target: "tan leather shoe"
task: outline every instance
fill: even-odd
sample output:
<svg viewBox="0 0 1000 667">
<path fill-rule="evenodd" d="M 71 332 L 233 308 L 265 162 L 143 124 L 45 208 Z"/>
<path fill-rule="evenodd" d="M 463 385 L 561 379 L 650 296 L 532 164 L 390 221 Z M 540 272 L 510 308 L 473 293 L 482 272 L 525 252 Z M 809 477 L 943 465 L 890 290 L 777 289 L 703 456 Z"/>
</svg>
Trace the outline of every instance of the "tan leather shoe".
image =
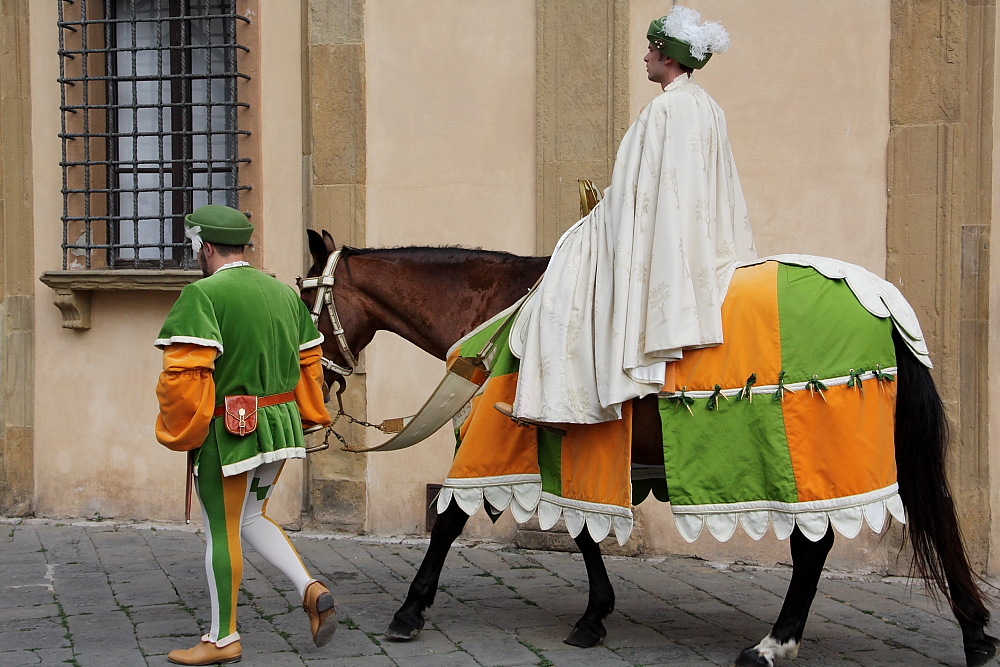
<svg viewBox="0 0 1000 667">
<path fill-rule="evenodd" d="M 220 648 L 211 642 L 203 641 L 191 649 L 171 651 L 167 657 L 169 661 L 177 664 L 198 666 L 203 665 L 224 664 L 238 662 L 242 657 L 241 643 L 237 641 Z"/>
<path fill-rule="evenodd" d="M 493 405 L 497 411 L 511 419 L 520 426 L 530 426 L 540 428 L 550 432 L 556 435 L 563 436 L 567 435 L 567 430 L 552 423 L 545 422 L 514 416 L 513 407 L 510 403 L 497 402 Z"/>
<path fill-rule="evenodd" d="M 308 585 L 303 598 L 303 607 L 310 619 L 311 629 L 315 645 L 320 648 L 330 642 L 337 629 L 337 623 L 334 598 L 328 589 L 322 582 L 314 581 Z"/>
</svg>

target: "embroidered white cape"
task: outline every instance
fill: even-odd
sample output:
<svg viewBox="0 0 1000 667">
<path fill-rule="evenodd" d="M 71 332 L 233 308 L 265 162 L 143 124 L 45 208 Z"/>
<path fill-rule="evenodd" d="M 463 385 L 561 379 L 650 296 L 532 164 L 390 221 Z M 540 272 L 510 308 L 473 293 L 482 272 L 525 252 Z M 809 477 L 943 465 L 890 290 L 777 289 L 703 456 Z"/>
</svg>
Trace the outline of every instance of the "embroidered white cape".
<svg viewBox="0 0 1000 667">
<path fill-rule="evenodd" d="M 745 202 L 731 150 L 723 111 L 704 89 L 682 74 L 645 108 L 623 138 L 617 156 L 611 184 L 598 206 L 563 235 L 556 247 L 536 298 L 528 303 L 526 338 L 514 406 L 517 415 L 549 422 L 594 423 L 620 418 L 621 402 L 662 390 L 666 362 L 682 358 L 684 349 L 722 344 L 721 306 L 735 265 L 757 259 Z"/>
</svg>

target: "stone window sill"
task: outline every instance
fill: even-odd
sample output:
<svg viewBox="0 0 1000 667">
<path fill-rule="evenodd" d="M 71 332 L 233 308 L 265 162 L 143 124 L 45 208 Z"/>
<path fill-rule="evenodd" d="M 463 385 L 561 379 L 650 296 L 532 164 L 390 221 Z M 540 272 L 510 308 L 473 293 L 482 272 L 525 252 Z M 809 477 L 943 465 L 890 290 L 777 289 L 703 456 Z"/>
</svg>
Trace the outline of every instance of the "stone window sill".
<svg viewBox="0 0 1000 667">
<path fill-rule="evenodd" d="M 40 277 L 41 282 L 55 290 L 54 304 L 59 308 L 62 314 L 64 328 L 85 330 L 91 328 L 91 296 L 94 291 L 179 291 L 185 286 L 201 278 L 201 270 L 140 270 L 68 270 L 46 271 Z"/>
</svg>

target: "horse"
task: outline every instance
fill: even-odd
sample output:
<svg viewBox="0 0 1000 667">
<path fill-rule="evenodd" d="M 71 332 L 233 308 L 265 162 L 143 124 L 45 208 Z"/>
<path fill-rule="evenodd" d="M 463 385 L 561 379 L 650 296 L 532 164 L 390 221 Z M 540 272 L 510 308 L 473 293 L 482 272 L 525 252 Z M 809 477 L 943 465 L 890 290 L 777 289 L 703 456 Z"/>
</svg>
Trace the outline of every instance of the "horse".
<svg viewBox="0 0 1000 667">
<path fill-rule="evenodd" d="M 329 387 L 337 383 L 342 391 L 346 380 L 338 371 L 350 364 L 339 346 L 344 343 L 355 357 L 381 329 L 397 334 L 442 361 L 451 346 L 463 336 L 522 297 L 545 271 L 549 258 L 453 247 L 425 248 L 356 249 L 343 247 L 335 269 L 332 296 L 343 333 L 338 345 L 330 316 L 319 317 Z M 979 667 L 996 656 L 1000 641 L 983 631 L 990 618 L 981 581 L 968 562 L 946 477 L 944 457 L 948 434 L 943 405 L 928 369 L 919 362 L 897 333 L 893 332 L 898 370 L 895 445 L 899 493 L 908 517 L 903 536 L 911 542 L 914 556 L 911 571 L 945 596 L 961 628 L 967 665 Z M 733 663 L 740 667 L 772 667 L 776 659 L 795 659 L 823 567 L 835 540 L 832 525 L 823 537 L 814 543 L 796 527 L 789 537 L 793 573 L 779 615 L 767 636 L 757 645 L 744 649 Z M 433 604 L 446 555 L 469 519 L 454 499 L 434 524 L 428 549 L 403 603 L 384 632 L 387 639 L 405 641 L 415 638 L 425 624 L 423 612 Z M 583 648 L 597 645 L 607 636 L 603 620 L 614 610 L 615 595 L 598 545 L 585 529 L 574 539 L 585 561 L 589 582 L 588 605 L 564 643 Z M 639 464 L 664 466 L 662 436 L 656 395 L 633 400 L 632 460 Z M 336 246 L 331 235 L 308 230 L 309 248 L 313 261 L 307 277 L 320 276 Z M 302 299 L 311 308 L 316 292 L 303 288 Z"/>
</svg>

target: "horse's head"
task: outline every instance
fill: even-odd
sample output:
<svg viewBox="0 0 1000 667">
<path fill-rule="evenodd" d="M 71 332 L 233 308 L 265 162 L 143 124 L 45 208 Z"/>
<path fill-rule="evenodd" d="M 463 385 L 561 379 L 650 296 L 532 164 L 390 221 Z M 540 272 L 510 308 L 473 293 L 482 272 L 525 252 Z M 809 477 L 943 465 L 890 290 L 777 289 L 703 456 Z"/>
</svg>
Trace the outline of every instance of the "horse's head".
<svg viewBox="0 0 1000 667">
<path fill-rule="evenodd" d="M 360 347 L 369 341 L 363 341 L 359 325 L 364 319 L 357 310 L 357 301 L 351 297 L 349 286 L 345 284 L 347 278 L 344 271 L 337 271 L 335 266 L 335 272 L 341 275 L 331 291 L 338 316 L 343 327 L 348 346 L 355 357 L 360 353 Z M 338 367 L 352 368 L 352 363 L 345 356 L 338 344 L 329 310 L 323 307 L 319 313 L 317 327 L 324 337 L 322 346 L 324 358 L 324 378 L 326 385 L 326 398 L 329 399 L 329 386 L 338 385 L 337 393 L 341 394 L 346 386 L 346 380 L 343 374 L 327 366 L 327 360 Z M 322 276 L 331 256 L 337 249 L 334 238 L 325 230 L 321 234 L 307 229 L 310 254 L 314 262 L 307 273 L 307 278 L 314 278 Z M 300 295 L 306 306 L 312 310 L 320 290 L 314 287 L 300 288 Z"/>
</svg>

